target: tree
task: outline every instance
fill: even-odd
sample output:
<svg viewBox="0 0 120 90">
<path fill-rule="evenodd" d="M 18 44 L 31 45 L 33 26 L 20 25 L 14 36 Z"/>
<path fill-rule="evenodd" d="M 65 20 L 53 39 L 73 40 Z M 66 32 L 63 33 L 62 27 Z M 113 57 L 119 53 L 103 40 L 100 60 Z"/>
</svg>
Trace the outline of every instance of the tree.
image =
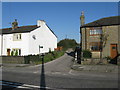
<svg viewBox="0 0 120 90">
<path fill-rule="evenodd" d="M 109 35 L 104 31 L 103 32 L 100 36 L 100 62 L 98 63 L 102 63 L 102 55 L 103 49 L 106 45 Z"/>
<path fill-rule="evenodd" d="M 73 39 L 64 39 L 58 42 L 58 46 L 62 46 L 64 50 L 65 49 L 72 48 L 74 49 L 77 45 L 78 46 L 77 42 Z"/>
</svg>

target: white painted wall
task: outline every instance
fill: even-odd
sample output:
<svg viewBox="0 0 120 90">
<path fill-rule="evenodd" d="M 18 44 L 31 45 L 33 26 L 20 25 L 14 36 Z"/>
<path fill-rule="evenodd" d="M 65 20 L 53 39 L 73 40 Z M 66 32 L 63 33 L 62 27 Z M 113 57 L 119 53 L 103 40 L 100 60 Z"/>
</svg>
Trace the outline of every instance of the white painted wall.
<svg viewBox="0 0 120 90">
<path fill-rule="evenodd" d="M 21 50 L 21 55 L 28 55 L 29 41 L 29 33 L 22 33 L 21 36 L 22 39 L 19 41 L 13 41 L 13 34 L 4 34 L 3 37 L 3 54 L 1 55 L 7 55 L 7 50 L 8 48 L 12 50 L 14 48 L 20 48 Z"/>
<path fill-rule="evenodd" d="M 41 26 L 35 30 L 31 32 L 30 31 L 30 35 L 29 40 L 30 38 L 29 43 L 30 47 L 29 50 L 29 54 L 39 54 L 39 45 L 42 46 L 44 47 L 40 49 L 40 53 L 50 52 L 49 51 L 49 47 L 53 52 L 55 47 L 56 49 L 57 47 L 57 38 L 49 29 L 46 25 L 44 21 L 41 25 L 41 23 L 39 20 L 40 23 L 37 25 Z M 37 39 L 33 39 L 33 34 L 36 38 Z"/>
<path fill-rule="evenodd" d="M 57 48 L 57 38 L 49 29 L 46 25 L 44 21 L 40 21 L 40 19 L 37 24 L 39 27 L 36 29 L 30 32 L 26 33 L 21 33 L 21 38 L 23 38 L 19 41 L 13 41 L 13 34 L 4 34 L 3 37 L 3 51 L 2 55 L 7 55 L 7 49 L 11 49 L 12 52 L 13 48 L 17 48 L 21 49 L 21 55 L 30 55 L 30 54 L 34 55 L 39 54 L 39 45 L 44 47 L 40 49 L 40 53 L 44 53 L 49 52 L 49 49 L 51 49 L 51 51 L 54 51 L 54 48 Z M 33 39 L 33 35 L 34 35 L 36 39 Z M 1 36 L 0 39 L 1 41 Z"/>
<path fill-rule="evenodd" d="M 2 46 L 1 48 L 2 44 L 2 35 L 0 35 L 0 55 L 1 57 L 2 48 L 1 50 Z"/>
</svg>

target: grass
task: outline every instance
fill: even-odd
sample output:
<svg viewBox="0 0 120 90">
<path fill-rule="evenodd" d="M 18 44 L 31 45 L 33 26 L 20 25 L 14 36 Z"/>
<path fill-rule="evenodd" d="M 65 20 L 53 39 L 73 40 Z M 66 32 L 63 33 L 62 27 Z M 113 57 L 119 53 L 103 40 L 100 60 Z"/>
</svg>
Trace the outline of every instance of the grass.
<svg viewBox="0 0 120 90">
<path fill-rule="evenodd" d="M 43 63 L 42 62 L 42 57 L 38 55 L 27 55 L 29 56 L 25 56 L 23 61 L 22 62 L 18 60 L 20 59 L 13 61 L 14 60 L 10 60 L 4 61 L 3 59 L 3 62 L 2 61 L 1 59 L 0 62 L 1 63 L 5 63 L 16 64 L 34 64 L 32 65 L 37 64 L 35 65 Z M 52 52 L 46 53 L 44 57 L 44 63 L 54 60 L 62 56 L 63 54 L 64 56 L 65 51 L 54 51 Z M 17 59 L 17 58 L 16 57 L 16 59 Z"/>
<path fill-rule="evenodd" d="M 62 56 L 62 54 L 63 56 L 65 52 L 63 51 L 55 51 L 53 52 L 52 52 L 45 54 L 44 59 L 44 63 L 46 63 L 50 61 L 54 60 Z M 42 63 L 42 62 L 41 58 L 42 59 L 40 56 L 39 58 L 37 58 L 30 60 L 31 65 L 32 64 L 37 64 L 35 65 L 40 64 Z"/>
</svg>

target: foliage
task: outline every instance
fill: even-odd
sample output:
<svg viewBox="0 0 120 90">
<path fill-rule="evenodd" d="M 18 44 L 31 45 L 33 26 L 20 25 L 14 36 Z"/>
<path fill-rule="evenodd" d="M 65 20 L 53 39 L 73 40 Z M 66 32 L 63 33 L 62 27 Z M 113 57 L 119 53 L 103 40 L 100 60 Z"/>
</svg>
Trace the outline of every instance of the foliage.
<svg viewBox="0 0 120 90">
<path fill-rule="evenodd" d="M 51 53 L 51 48 L 49 48 L 49 53 Z"/>
<path fill-rule="evenodd" d="M 18 50 L 15 51 L 15 56 L 18 56 Z"/>
<path fill-rule="evenodd" d="M 63 55 L 64 55 L 64 51 L 55 51 L 47 53 L 44 55 L 44 63 L 54 60 L 57 58 L 58 58 Z M 25 62 L 23 63 L 27 64 L 31 63 L 32 64 L 41 64 L 42 62 L 42 56 L 36 55 L 30 55 L 25 57 Z"/>
<path fill-rule="evenodd" d="M 88 50 L 83 50 L 83 57 L 86 58 L 91 58 L 92 57 L 92 53 Z"/>
<path fill-rule="evenodd" d="M 105 59 L 109 60 L 113 59 L 109 56 L 105 57 Z"/>
<path fill-rule="evenodd" d="M 11 56 L 14 56 L 14 52 L 12 50 L 11 52 Z"/>
<path fill-rule="evenodd" d="M 71 48 L 76 49 L 74 48 L 78 45 L 77 42 L 73 39 L 64 39 L 58 42 L 58 46 L 62 46 L 64 50 L 68 50 L 66 49 Z"/>
</svg>

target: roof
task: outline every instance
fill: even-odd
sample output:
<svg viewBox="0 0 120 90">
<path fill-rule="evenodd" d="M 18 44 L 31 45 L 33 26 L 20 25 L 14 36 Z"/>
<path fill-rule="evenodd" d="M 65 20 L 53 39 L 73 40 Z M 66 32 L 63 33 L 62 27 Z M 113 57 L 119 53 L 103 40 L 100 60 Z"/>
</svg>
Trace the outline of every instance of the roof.
<svg viewBox="0 0 120 90">
<path fill-rule="evenodd" d="M 116 25 L 120 25 L 119 18 L 120 20 L 120 16 L 111 16 L 113 17 L 108 17 L 97 20 L 90 23 L 86 24 L 82 26 L 81 27 L 81 28 L 86 27 L 96 27 L 107 26 Z"/>
<path fill-rule="evenodd" d="M 0 33 L 5 34 L 19 33 L 23 33 L 30 32 L 36 29 L 37 28 L 39 27 L 36 25 L 30 25 L 28 26 L 23 26 L 19 27 L 14 30 L 11 29 L 13 28 L 8 28 L 0 29 Z M 57 37 L 54 32 L 50 29 L 50 28 L 46 23 L 47 26 L 53 34 Z"/>
<path fill-rule="evenodd" d="M 11 29 L 13 28 L 8 28 L 0 29 L 0 32 L 2 32 L 2 34 L 6 34 L 17 33 L 23 33 L 32 31 L 36 29 L 37 27 L 38 29 L 37 25 L 31 25 L 29 26 L 23 26 L 19 27 L 14 30 Z"/>
</svg>

